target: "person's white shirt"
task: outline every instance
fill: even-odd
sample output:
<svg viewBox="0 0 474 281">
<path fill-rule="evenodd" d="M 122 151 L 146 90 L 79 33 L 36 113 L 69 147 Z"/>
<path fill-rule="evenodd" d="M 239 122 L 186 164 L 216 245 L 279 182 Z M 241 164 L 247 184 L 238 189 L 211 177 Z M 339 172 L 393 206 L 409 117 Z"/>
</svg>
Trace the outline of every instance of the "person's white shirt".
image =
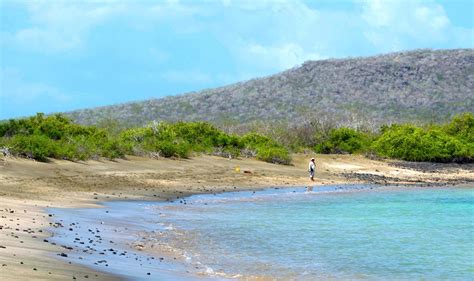
<svg viewBox="0 0 474 281">
<path fill-rule="evenodd" d="M 309 171 L 314 171 L 315 169 L 315 163 L 312 161 L 310 161 L 309 164 Z"/>
</svg>

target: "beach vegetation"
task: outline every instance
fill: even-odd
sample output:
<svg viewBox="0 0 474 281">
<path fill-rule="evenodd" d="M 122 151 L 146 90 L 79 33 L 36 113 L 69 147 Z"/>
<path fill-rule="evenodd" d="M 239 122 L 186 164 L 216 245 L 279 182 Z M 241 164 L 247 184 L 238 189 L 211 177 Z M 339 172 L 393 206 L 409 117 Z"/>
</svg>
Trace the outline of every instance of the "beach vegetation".
<svg viewBox="0 0 474 281">
<path fill-rule="evenodd" d="M 331 123 L 313 122 L 306 123 L 296 129 L 286 128 L 281 124 L 275 127 L 261 123 L 257 126 L 242 132 L 229 132 L 207 122 L 153 122 L 144 127 L 124 128 L 114 122 L 111 130 L 109 125 L 87 126 L 74 123 L 68 118 L 59 114 L 46 116 L 40 113 L 32 117 L 0 122 L 0 147 L 6 147 L 11 154 L 43 161 L 53 158 L 73 161 L 103 158 L 111 159 L 122 158 L 128 155 L 159 157 L 187 158 L 199 154 L 215 155 L 232 158 L 239 157 L 251 157 L 267 162 L 279 164 L 291 164 L 291 152 L 313 150 L 319 153 L 368 154 L 380 157 L 414 161 L 453 162 L 474 162 L 474 114 L 466 113 L 454 116 L 448 124 L 432 124 L 423 126 L 414 124 L 398 124 L 384 125 L 378 130 L 359 129 L 344 127 L 331 127 Z"/>
<path fill-rule="evenodd" d="M 350 128 L 343 127 L 341 128 L 337 128 L 330 131 L 328 136 L 325 140 L 315 146 L 315 152 L 328 154 L 329 153 L 337 153 L 335 154 L 348 153 L 350 154 L 365 151 L 370 143 L 370 139 L 369 135 L 363 132 Z"/>
<path fill-rule="evenodd" d="M 398 124 L 384 125 L 377 131 L 370 132 L 343 127 L 332 129 L 328 131 L 316 132 L 316 140 L 315 151 L 319 153 L 358 153 L 381 157 L 413 161 L 448 162 L 456 162 L 461 163 L 474 161 L 474 114 L 470 113 L 464 113 L 459 115 L 454 116 L 450 122 L 445 124 L 432 124 L 424 126 L 412 124 Z"/>
<path fill-rule="evenodd" d="M 276 164 L 280 164 L 289 165 L 291 162 L 291 157 L 289 151 L 283 147 L 273 146 L 269 147 L 259 147 L 256 151 L 256 158 L 263 161 Z"/>
<path fill-rule="evenodd" d="M 272 163 L 281 164 L 291 164 L 291 158 L 288 149 L 268 137 L 262 135 L 254 132 L 243 135 L 240 140 L 240 146 L 248 153 L 255 155 L 257 159 L 268 162 Z"/>
<path fill-rule="evenodd" d="M 250 133 L 243 136 L 239 136 L 226 133 L 211 124 L 203 122 L 179 122 L 175 123 L 161 122 L 159 123 L 153 123 L 144 128 L 136 128 L 123 131 L 120 136 L 120 140 L 127 149 L 128 154 L 137 154 L 156 153 L 163 157 L 176 157 L 187 158 L 193 153 L 203 153 L 228 157 L 237 157 L 241 155 L 253 157 L 267 162 L 283 164 L 290 164 L 290 158 L 288 149 L 267 137 L 256 133 Z"/>
<path fill-rule="evenodd" d="M 46 162 L 48 158 L 52 158 L 70 160 L 83 160 L 102 157 L 109 158 L 116 158 L 123 157 L 125 151 L 123 147 L 104 130 L 93 126 L 85 126 L 76 124 L 66 117 L 59 114 L 49 116 L 39 113 L 35 116 L 28 118 L 16 120 L 12 119 L 7 122 L 0 124 L 0 136 L 2 140 L 2 145 L 8 147 L 13 154 Z"/>
<path fill-rule="evenodd" d="M 267 137 L 254 133 L 241 136 L 226 133 L 211 124 L 204 122 L 154 122 L 145 127 L 124 129 L 117 131 L 118 126 L 114 123 L 113 130 L 109 128 L 76 124 L 66 117 L 58 114 L 47 116 L 38 112 L 37 116 L 0 123 L 0 143 L 2 147 L 8 147 L 12 154 L 41 161 L 47 161 L 51 158 L 75 161 L 79 160 L 96 159 L 102 157 L 110 159 L 121 158 L 129 155 L 188 158 L 194 154 L 203 153 L 228 157 L 249 156 L 264 161 L 281 164 L 290 164 L 291 158 L 288 149 Z M 251 151 L 251 153 L 242 153 L 242 151 Z"/>
<path fill-rule="evenodd" d="M 474 143 L 474 114 L 470 113 L 465 113 L 454 116 L 451 121 L 451 122 L 444 126 L 443 130 L 448 134 L 471 143 Z"/>
<path fill-rule="evenodd" d="M 370 148 L 379 156 L 399 159 L 411 161 L 451 162 L 472 162 L 474 158 L 473 124 L 474 114 L 467 113 L 453 117 L 451 122 L 445 125 L 432 125 L 424 128 L 409 124 L 396 124 L 382 127 L 380 135 L 373 141 Z"/>
</svg>

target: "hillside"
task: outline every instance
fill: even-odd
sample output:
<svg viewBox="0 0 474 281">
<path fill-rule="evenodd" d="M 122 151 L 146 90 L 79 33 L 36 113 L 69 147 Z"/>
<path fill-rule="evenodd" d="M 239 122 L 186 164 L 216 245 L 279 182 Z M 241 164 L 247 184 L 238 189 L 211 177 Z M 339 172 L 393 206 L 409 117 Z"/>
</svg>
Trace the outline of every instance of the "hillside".
<svg viewBox="0 0 474 281">
<path fill-rule="evenodd" d="M 323 119 L 344 125 L 355 126 L 362 124 L 372 127 L 385 123 L 412 121 L 417 122 L 445 121 L 454 114 L 468 111 L 472 112 L 474 107 L 474 49 L 459 49 L 455 50 L 421 50 L 389 54 L 370 57 L 309 61 L 298 67 L 270 76 L 246 81 L 223 87 L 169 97 L 76 111 L 67 113 L 75 120 L 83 124 L 92 124 L 109 119 L 131 125 L 141 125 L 153 120 L 205 120 L 220 125 L 236 125 L 258 120 L 285 121 L 295 124 L 305 119 Z"/>
</svg>

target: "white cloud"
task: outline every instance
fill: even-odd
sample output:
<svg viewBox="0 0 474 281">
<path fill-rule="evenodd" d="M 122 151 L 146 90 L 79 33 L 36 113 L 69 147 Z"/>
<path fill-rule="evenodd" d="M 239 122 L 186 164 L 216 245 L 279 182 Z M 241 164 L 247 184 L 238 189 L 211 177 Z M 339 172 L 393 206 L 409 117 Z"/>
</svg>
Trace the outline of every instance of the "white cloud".
<svg viewBox="0 0 474 281">
<path fill-rule="evenodd" d="M 242 48 L 242 55 L 253 61 L 258 61 L 263 62 L 267 65 L 273 65 L 279 69 L 285 69 L 293 67 L 302 63 L 307 60 L 314 60 L 321 59 L 320 55 L 314 52 L 304 50 L 303 46 L 293 43 L 287 43 L 280 45 L 269 46 L 265 46 L 258 44 L 253 43 L 246 46 Z"/>
<path fill-rule="evenodd" d="M 54 1 L 22 1 L 29 15 L 30 26 L 4 34 L 2 34 L 3 40 L 9 40 L 9 43 L 26 50 L 37 51 L 43 53 L 55 53 L 67 51 L 84 47 L 90 33 L 98 26 L 114 20 L 120 20 L 137 29 L 146 29 L 151 30 L 159 22 L 173 22 L 178 32 L 194 32 L 199 23 L 189 24 L 195 14 L 202 13 L 206 10 L 194 5 L 185 5 L 177 1 L 144 2 L 108 1 L 74 1 L 56 0 Z"/>
<path fill-rule="evenodd" d="M 367 41 L 380 51 L 398 50 L 411 46 L 410 42 L 418 42 L 427 46 L 434 42 L 444 42 L 455 39 L 472 36 L 472 29 L 468 31 L 454 28 L 451 24 L 442 6 L 432 1 L 402 1 L 370 0 L 356 3 L 363 6 L 360 13 L 358 9 L 350 11 L 319 11 L 310 7 L 303 0 L 285 1 L 263 1 L 231 0 L 196 2 L 182 2 L 174 0 L 154 2 L 140 1 L 136 2 L 108 1 L 89 1 L 85 2 L 56 0 L 47 2 L 41 1 L 24 1 L 30 16 L 31 25 L 12 34 L 2 37 L 11 39 L 22 48 L 43 52 L 62 52 L 83 47 L 87 43 L 88 35 L 99 25 L 118 20 L 140 31 L 153 33 L 155 27 L 165 25 L 171 28 L 174 34 L 187 34 L 205 32 L 212 35 L 226 46 L 239 62 L 246 62 L 250 68 L 254 66 L 265 72 L 290 67 L 310 59 L 319 59 L 337 54 L 337 48 L 351 44 L 350 40 Z"/>
<path fill-rule="evenodd" d="M 33 23 L 31 27 L 17 31 L 15 35 L 16 43 L 28 49 L 43 52 L 62 52 L 82 47 L 87 40 L 88 34 L 97 26 L 105 23 L 109 20 L 120 20 L 142 32 L 153 32 L 157 25 L 167 24 L 175 34 L 205 32 L 211 34 L 228 47 L 237 60 L 247 62 L 249 67 L 256 66 L 265 72 L 279 70 L 297 65 L 307 60 L 322 58 L 318 53 L 318 45 L 313 42 L 318 33 L 317 28 L 319 19 L 318 12 L 310 8 L 301 1 L 226 1 L 218 2 L 212 1 L 199 3 L 174 1 L 150 2 L 121 2 L 117 1 L 101 2 L 79 2 L 53 1 L 46 4 L 37 2 L 26 2 Z M 204 75 L 197 71 L 187 71 L 182 76 L 171 71 L 162 76 L 168 80 L 183 81 L 212 81 L 211 75 Z M 161 62 L 170 59 L 170 54 L 156 47 L 145 50 L 153 61 Z M 269 35 L 269 29 L 262 25 L 266 20 L 271 21 L 274 26 Z M 247 23 L 241 18 L 249 13 L 253 20 Z"/>
<path fill-rule="evenodd" d="M 19 71 L 12 69 L 0 69 L 0 99 L 9 103 L 5 106 L 18 106 L 35 104 L 37 101 L 43 104 L 46 102 L 52 104 L 59 104 L 72 101 L 71 96 L 65 94 L 57 88 L 47 84 L 39 82 L 26 81 Z"/>
<path fill-rule="evenodd" d="M 405 48 L 413 42 L 417 42 L 423 46 L 430 46 L 435 43 L 446 42 L 453 39 L 453 33 L 463 32 L 452 25 L 443 7 L 433 1 L 390 1 L 372 0 L 364 3 L 363 8 L 362 17 L 366 23 L 364 30 L 364 35 L 374 46 L 382 51 L 400 50 Z"/>
<path fill-rule="evenodd" d="M 389 6 L 391 2 L 379 0 L 368 0 L 364 5 L 362 17 L 371 25 L 378 27 L 385 27 L 390 25 L 394 21 L 392 12 Z"/>
<path fill-rule="evenodd" d="M 320 39 L 327 31 L 322 27 L 325 25 L 324 16 L 317 11 L 309 7 L 302 1 L 235 1 L 227 4 L 229 8 L 224 10 L 227 18 L 215 28 L 216 33 L 238 62 L 247 69 L 251 69 L 260 75 L 283 70 L 300 64 L 307 60 L 318 59 L 322 58 Z"/>
<path fill-rule="evenodd" d="M 443 8 L 438 5 L 433 6 L 435 7 L 427 7 L 425 6 L 417 7 L 414 12 L 415 19 L 420 23 L 428 27 L 432 30 L 440 30 L 448 26 L 450 22 Z"/>
<path fill-rule="evenodd" d="M 67 51 L 76 48 L 80 48 L 91 29 L 101 23 L 114 14 L 123 9 L 123 6 L 119 5 L 114 2 L 88 2 L 66 1 L 57 0 L 59 1 L 26 1 L 22 2 L 29 14 L 29 18 L 30 26 L 17 30 L 11 32 L 7 38 L 12 42 L 7 42 L 23 49 L 37 51 L 43 53 L 51 53 Z M 113 5 L 106 5 L 111 3 Z"/>
<path fill-rule="evenodd" d="M 226 1 L 223 9 L 224 19 L 215 23 L 216 34 L 236 59 L 240 67 L 251 69 L 260 75 L 282 70 L 302 63 L 307 60 L 311 60 L 357 53 L 363 54 L 405 50 L 416 48 L 432 48 L 436 46 L 473 46 L 473 29 L 459 28 L 451 23 L 443 7 L 434 1 L 430 0 L 415 1 L 371 0 L 354 3 L 358 8 L 351 10 L 318 10 L 299 0 L 289 1 L 239 1 Z"/>
<path fill-rule="evenodd" d="M 420 1 L 369 0 L 365 2 L 355 2 L 362 9 L 346 10 L 316 10 L 302 0 L 286 1 L 269 1 L 234 0 L 183 2 L 174 0 L 164 1 L 65 1 L 55 0 L 53 1 L 24 1 L 30 17 L 30 26 L 8 33 L 2 33 L 2 40 L 12 41 L 19 47 L 40 52 L 64 52 L 87 47 L 88 37 L 99 25 L 122 23 L 151 36 L 156 29 L 166 26 L 171 36 L 204 33 L 222 44 L 233 58 L 238 68 L 243 69 L 242 73 L 252 71 L 258 75 L 282 70 L 302 63 L 307 60 L 320 59 L 333 56 L 339 56 L 358 48 L 381 52 L 394 51 L 419 47 L 429 47 L 436 43 L 454 41 L 472 45 L 473 30 L 453 27 L 442 6 L 430 0 Z M 172 58 L 173 50 L 160 49 L 158 37 L 157 45 L 143 49 L 155 62 L 162 62 Z M 195 80 L 204 81 L 208 79 L 198 73 Z M 176 74 L 168 75 L 168 79 L 179 80 Z"/>
</svg>

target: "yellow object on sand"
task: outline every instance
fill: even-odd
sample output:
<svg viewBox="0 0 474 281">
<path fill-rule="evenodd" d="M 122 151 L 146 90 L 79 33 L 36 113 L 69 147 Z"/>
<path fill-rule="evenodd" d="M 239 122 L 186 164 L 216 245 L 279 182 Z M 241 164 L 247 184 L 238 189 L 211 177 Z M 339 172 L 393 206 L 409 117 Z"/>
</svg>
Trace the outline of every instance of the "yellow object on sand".
<svg viewBox="0 0 474 281">
<path fill-rule="evenodd" d="M 238 166 L 235 167 L 235 172 L 239 173 L 240 171 L 240 167 Z"/>
</svg>

